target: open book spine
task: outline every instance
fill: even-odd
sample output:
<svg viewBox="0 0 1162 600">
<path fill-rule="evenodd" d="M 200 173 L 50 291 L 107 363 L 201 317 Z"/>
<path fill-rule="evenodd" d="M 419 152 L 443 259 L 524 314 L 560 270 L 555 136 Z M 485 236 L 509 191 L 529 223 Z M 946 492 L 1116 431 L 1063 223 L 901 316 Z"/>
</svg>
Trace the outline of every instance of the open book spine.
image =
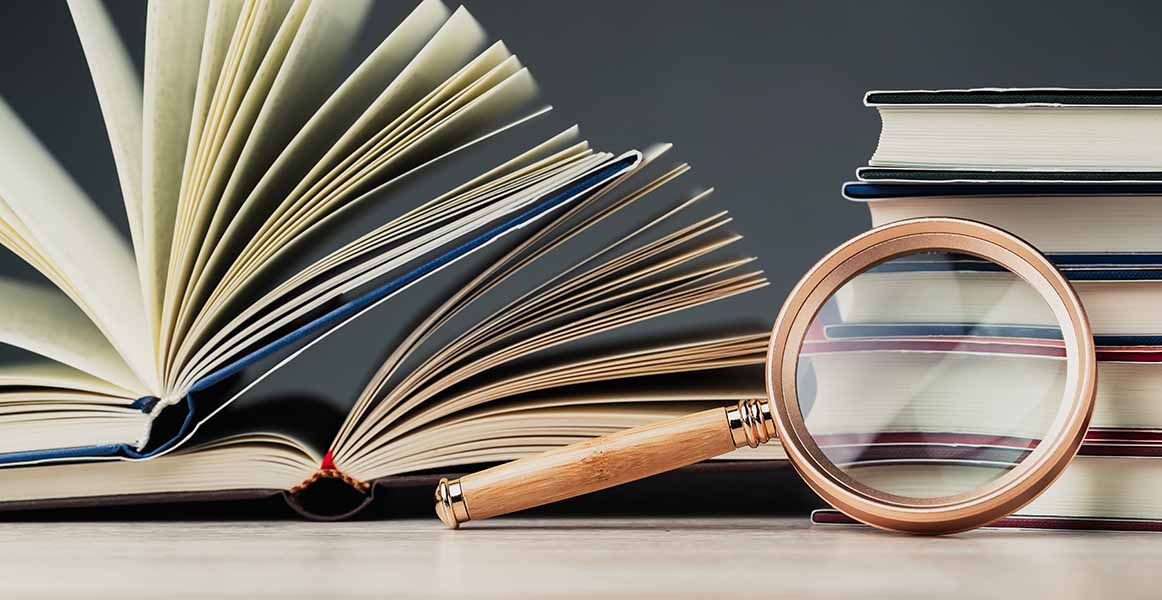
<svg viewBox="0 0 1162 600">
<path fill-rule="evenodd" d="M 283 493 L 284 499 L 293 510 L 305 518 L 317 521 L 335 521 L 348 519 L 368 509 L 376 501 L 377 482 L 365 482 L 356 479 L 338 469 L 333 462 L 333 451 L 328 451 L 316 473 L 298 485 Z"/>
<path fill-rule="evenodd" d="M 410 270 L 353 299 L 349 300 L 200 379 L 183 394 L 163 400 L 150 396 L 138 399 L 132 406 L 151 417 L 146 430 L 136 444 L 114 444 L 0 453 L 0 465 L 26 464 L 87 459 L 146 459 L 163 454 L 177 447 L 190 437 L 201 423 L 249 388 L 245 388 L 224 402 L 215 402 L 218 406 L 212 411 L 206 411 L 196 397 L 276 353 L 293 346 L 301 346 L 291 358 L 353 319 L 411 285 L 503 237 L 532 223 L 559 208 L 588 194 L 638 166 L 642 158 L 640 152 L 632 151 L 611 159 L 581 176 L 545 193 L 522 209 L 497 218 L 496 222 L 482 224 L 481 231 Z M 159 440 L 150 430 L 157 417 L 171 405 L 181 405 L 185 411 L 173 434 Z M 259 379 L 285 364 L 290 359 L 285 359 L 267 371 Z"/>
</svg>

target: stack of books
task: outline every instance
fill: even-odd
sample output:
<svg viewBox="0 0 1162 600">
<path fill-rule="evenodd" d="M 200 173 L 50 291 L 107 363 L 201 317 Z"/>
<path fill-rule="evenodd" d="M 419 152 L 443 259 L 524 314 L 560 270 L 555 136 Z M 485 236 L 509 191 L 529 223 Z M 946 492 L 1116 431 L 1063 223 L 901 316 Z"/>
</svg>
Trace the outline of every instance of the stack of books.
<svg viewBox="0 0 1162 600">
<path fill-rule="evenodd" d="M 1003 228 L 1037 246 L 1071 279 L 1090 317 L 1098 350 L 1098 392 L 1090 434 L 1068 470 L 1048 491 L 1001 525 L 1032 527 L 1147 530 L 1162 531 L 1162 307 L 1162 119 L 1162 90 L 972 89 L 967 90 L 870 92 L 864 102 L 878 111 L 882 120 L 881 137 L 869 164 L 857 171 L 859 181 L 844 185 L 845 198 L 867 205 L 874 226 L 914 217 L 939 216 L 971 219 Z M 834 330 L 848 336 L 949 335 L 954 323 L 918 323 L 908 317 L 920 308 L 904 302 L 892 306 L 894 314 L 858 315 L 864 326 Z M 815 522 L 842 522 L 845 518 L 829 510 L 815 513 Z M 932 286 L 939 286 L 937 269 L 947 269 L 948 262 L 933 261 Z M 906 333 L 885 325 L 912 320 Z M 1026 332 L 1012 337 L 1037 337 Z"/>
</svg>

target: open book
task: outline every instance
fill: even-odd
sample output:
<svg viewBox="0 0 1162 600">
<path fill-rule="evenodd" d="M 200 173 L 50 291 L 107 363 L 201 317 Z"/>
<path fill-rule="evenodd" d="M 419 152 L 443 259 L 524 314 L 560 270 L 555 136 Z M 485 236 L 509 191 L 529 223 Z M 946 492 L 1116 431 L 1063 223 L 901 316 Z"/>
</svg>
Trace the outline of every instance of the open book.
<svg viewBox="0 0 1162 600">
<path fill-rule="evenodd" d="M 688 170 L 685 164 L 640 176 L 668 147 L 615 154 L 593 151 L 573 127 L 485 171 L 289 273 L 322 236 L 373 199 L 393 197 L 404 177 L 545 111 L 526 109 L 536 92 L 529 73 L 502 43 L 490 44 L 469 13 L 425 0 L 342 82 L 331 81 L 367 10 L 369 2 L 230 1 L 150 3 L 143 86 L 100 3 L 70 3 L 108 130 L 131 236 L 126 241 L 6 104 L 0 103 L 0 242 L 39 272 L 38 279 L 0 279 L 0 341 L 23 351 L 21 361 L 0 365 L 0 503 L 11 507 L 283 492 L 305 510 L 334 516 L 352 508 L 325 498 L 368 494 L 373 482 L 401 474 L 500 461 L 694 409 L 698 403 L 734 401 L 760 393 L 765 336 L 761 327 L 676 332 L 637 325 L 671 324 L 678 313 L 760 288 L 767 283 L 748 257 L 732 256 L 727 214 L 701 211 L 707 191 L 663 199 L 656 190 Z M 455 264 L 456 284 L 402 339 L 384 340 L 389 354 L 345 416 L 290 397 L 242 406 L 233 402 L 261 379 L 352 319 Z"/>
</svg>

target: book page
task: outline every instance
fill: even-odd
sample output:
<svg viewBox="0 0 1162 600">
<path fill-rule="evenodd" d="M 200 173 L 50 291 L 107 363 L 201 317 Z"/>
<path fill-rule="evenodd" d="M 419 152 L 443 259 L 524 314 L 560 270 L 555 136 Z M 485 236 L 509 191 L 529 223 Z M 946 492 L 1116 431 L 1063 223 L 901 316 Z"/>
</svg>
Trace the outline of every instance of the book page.
<svg viewBox="0 0 1162 600">
<path fill-rule="evenodd" d="M 600 200 L 603 194 L 599 193 L 562 214 L 556 220 L 492 265 L 486 268 L 458 293 L 439 308 L 393 353 L 365 389 L 336 443 L 340 446 L 355 422 L 360 421 L 375 395 L 379 394 L 406 354 L 464 308 L 528 264 L 624 207 L 638 201 L 651 191 L 688 170 L 685 165 L 681 165 L 644 186 L 628 194 L 605 209 L 566 230 L 561 227 L 590 205 Z M 385 401 L 389 406 L 407 393 L 413 384 L 423 379 L 442 363 L 441 356 L 455 355 L 457 349 L 471 346 L 473 336 L 507 309 L 521 301 L 517 299 L 467 330 L 409 374 L 392 392 L 392 399 Z M 592 255 L 587 259 L 564 270 L 556 277 L 542 284 L 521 298 L 528 297 L 560 278 L 602 255 L 612 251 L 627 240 L 648 230 L 698 199 L 699 195 L 640 228 L 632 234 Z M 644 167 L 654 155 L 646 155 L 640 168 Z"/>
<path fill-rule="evenodd" d="M 510 129 L 521 126 L 526 122 L 546 114 L 552 107 L 545 107 L 539 110 L 500 127 L 437 156 L 426 160 L 420 164 L 366 192 L 348 203 L 330 212 L 325 212 L 295 235 L 280 244 L 276 244 L 270 255 L 266 257 L 244 273 L 243 279 L 234 282 L 234 287 L 228 287 L 220 302 L 228 303 L 236 299 L 231 295 L 237 293 L 255 280 L 268 268 L 274 265 L 308 237 L 325 231 L 356 204 L 383 193 L 385 189 L 414 173 L 432 165 L 470 147 L 483 142 Z M 208 307 L 202 317 L 209 320 L 220 316 L 222 305 L 216 304 Z"/>
<path fill-rule="evenodd" d="M 573 219 L 616 188 L 617 184 L 647 166 L 670 147 L 660 146 L 643 155 L 640 165 L 609 185 L 565 211 L 491 265 L 485 268 L 423 321 L 388 357 L 361 393 L 334 441 L 333 447 L 341 452 L 354 430 L 360 427 L 368 413 L 404 360 L 432 335 L 468 306 L 527 265 L 597 223 L 646 196 L 649 192 L 687 171 L 689 167 L 681 165 L 644 186 L 625 195 L 596 214 L 566 229 Z M 560 143 L 577 135 L 575 127 L 495 170 L 518 165 L 524 160 L 558 148 Z M 392 404 L 400 402 L 409 385 L 408 380 L 419 380 L 439 362 L 430 359 L 417 368 L 381 403 Z M 588 151 L 588 143 L 582 143 L 540 160 L 549 162 L 577 151 Z M 590 260 L 612 250 L 623 243 L 624 239 L 591 256 Z M 639 233 L 657 224 L 659 219 L 640 228 Z M 692 204 L 692 200 L 669 212 L 671 213 Z M 576 264 L 561 275 L 580 266 Z M 471 332 L 464 332 L 461 339 Z"/>
<path fill-rule="evenodd" d="M 731 220 L 723 212 L 680 228 L 668 223 L 681 211 L 709 193 L 705 191 L 663 212 L 610 246 L 602 248 L 479 321 L 417 366 L 369 411 L 370 398 L 383 388 L 402 356 L 393 355 L 368 386 L 335 442 L 335 458 L 345 462 L 368 456 L 413 429 L 485 403 L 516 395 L 586 382 L 664 374 L 678 370 L 714 369 L 762 362 L 766 333 L 743 339 L 702 342 L 692 347 L 678 346 L 616 356 L 594 357 L 591 365 L 584 360 L 524 374 L 512 379 L 464 388 L 476 376 L 533 355 L 605 332 L 749 291 L 767 285 L 760 272 L 730 274 L 753 258 L 713 258 L 716 252 L 738 240 L 739 236 L 719 232 Z M 686 170 L 680 166 L 574 226 L 548 237 L 546 249 L 576 234 Z M 583 271 L 578 268 L 652 230 L 657 230 L 661 236 L 621 252 Z M 507 277 L 532 259 L 486 270 Z M 467 287 L 484 286 L 462 302 L 470 302 L 492 286 L 482 279 Z M 525 249 L 517 248 L 499 263 L 516 260 Z M 450 396 L 443 392 L 453 389 L 463 391 Z M 416 342 L 409 340 L 404 345 L 413 349 Z"/>
<path fill-rule="evenodd" d="M 29 237 L 23 240 L 52 269 L 44 274 L 55 282 L 67 283 L 63 287 L 107 338 L 134 374 L 132 388 L 152 392 L 159 388 L 144 312 L 144 303 L 135 261 L 131 248 L 94 204 L 6 104 L 0 99 L 0 147 L 7 159 L 0 162 L 0 199 L 17 218 Z"/>
<path fill-rule="evenodd" d="M 214 179 L 199 201 L 207 206 L 209 222 L 191 239 L 192 247 L 186 249 L 194 259 L 177 317 L 174 338 L 183 337 L 191 319 L 201 306 L 201 280 L 217 274 L 205 272 L 210 255 L 224 242 L 222 237 L 243 201 L 285 147 L 331 92 L 337 81 L 335 75 L 354 42 L 370 6 L 366 0 L 355 2 L 297 2 L 287 16 L 264 58 L 234 118 L 224 145 L 232 153 L 219 155 L 214 166 Z"/>
<path fill-rule="evenodd" d="M 33 387 L 54 388 L 65 390 L 74 390 L 109 396 L 116 396 L 135 401 L 139 396 L 132 391 L 113 384 L 88 373 L 53 360 L 45 359 L 33 359 L 10 363 L 0 364 L 0 387 L 25 388 Z"/>
<path fill-rule="evenodd" d="M 554 388 L 590 383 L 603 383 L 622 379 L 626 396 L 635 397 L 634 382 L 638 378 L 672 375 L 680 381 L 695 373 L 702 372 L 703 377 L 710 378 L 709 370 L 764 365 L 768 339 L 766 332 L 711 339 L 705 339 L 671 344 L 667 346 L 638 348 L 620 352 L 591 356 L 529 371 L 476 386 L 447 398 L 411 418 L 393 424 L 390 432 L 376 440 L 379 445 L 441 419 L 479 407 L 488 408 L 492 403 L 531 392 L 541 392 L 542 401 L 557 403 L 551 400 Z M 759 387 L 749 386 L 752 394 L 760 392 L 762 381 L 761 377 L 753 380 Z M 717 392 L 726 387 L 720 384 L 713 391 Z"/>
<path fill-rule="evenodd" d="M 501 269 L 515 255 L 536 242 L 539 237 L 554 229 L 554 225 L 577 209 L 573 207 L 561 216 L 470 280 L 431 314 L 426 317 L 406 338 L 400 341 L 368 383 L 345 419 L 333 445 L 340 446 L 352 427 L 361 419 L 375 397 L 379 394 L 406 356 L 475 297 L 493 280 L 492 274 Z M 588 141 L 577 141 L 580 133 L 579 127 L 575 125 L 561 133 L 454 189 L 430 203 L 436 205 L 448 198 L 476 189 L 487 189 L 508 179 L 566 157 L 575 157 L 590 151 Z M 350 245 L 354 248 L 360 248 L 384 235 L 385 226 L 367 234 Z M 330 268 L 331 256 L 319 261 L 323 268 Z M 494 177 L 497 181 L 489 184 Z"/>
<path fill-rule="evenodd" d="M 142 213 L 142 244 L 138 251 L 142 285 L 156 355 L 160 357 L 159 338 L 156 330 L 159 326 L 177 208 L 191 127 L 194 122 L 195 104 L 210 2 L 205 0 L 151 2 L 148 7 L 145 54 L 143 143 L 144 147 Z"/>
<path fill-rule="evenodd" d="M 142 202 L 142 85 L 131 59 L 102 3 L 80 0 L 69 0 L 68 5 L 82 45 L 105 122 L 120 183 L 134 247 L 139 257 L 143 255 Z"/>
<path fill-rule="evenodd" d="M 236 117 L 246 123 L 250 111 L 254 110 L 253 102 L 244 104 L 246 93 L 259 72 L 267 51 L 287 18 L 296 23 L 301 16 L 303 4 L 299 3 L 300 10 L 287 16 L 294 6 L 290 0 L 274 0 L 267 2 L 247 2 L 244 6 L 210 102 L 208 115 L 192 163 L 184 174 L 163 301 L 160 347 L 170 349 L 181 301 L 185 294 L 194 259 L 195 241 L 202 236 L 224 177 L 223 171 L 236 156 L 243 140 L 240 135 L 229 136 Z"/>
<path fill-rule="evenodd" d="M 504 215 L 514 213 L 554 189 L 558 189 L 588 173 L 611 158 L 607 155 L 597 155 L 541 183 L 524 188 L 494 201 L 482 200 L 480 208 L 451 220 L 458 213 L 449 210 L 449 221 L 414 239 L 393 246 L 386 252 L 369 260 L 358 262 L 344 271 L 290 297 L 268 296 L 260 300 L 219 331 L 207 344 L 201 346 L 183 376 L 184 383 L 191 383 L 228 358 L 256 341 L 335 298 L 396 270 L 464 236 L 470 231 L 483 228 L 486 224 L 499 222 Z"/>
<path fill-rule="evenodd" d="M 225 301 L 220 298 L 230 294 L 257 269 L 257 265 L 270 255 L 270 238 L 279 234 L 287 235 L 294 215 L 292 208 L 305 203 L 304 197 L 318 197 L 317 190 L 338 175 L 342 166 L 360 156 L 359 148 L 367 146 L 367 140 L 385 128 L 377 123 L 388 122 L 387 128 L 417 102 L 460 69 L 484 44 L 485 32 L 467 11 L 461 8 L 451 15 L 408 63 L 388 84 L 343 135 L 328 148 L 326 153 L 278 204 L 263 224 L 247 243 L 211 297 L 209 310 L 220 310 Z"/>
<path fill-rule="evenodd" d="M 508 127 L 496 128 L 493 124 L 503 114 L 528 101 L 536 92 L 531 78 L 499 42 L 463 67 L 382 130 L 362 131 L 359 125 L 375 114 L 389 115 L 408 105 L 402 101 L 422 94 L 426 88 L 416 86 L 434 78 L 432 70 L 447 71 L 466 59 L 462 54 L 478 46 L 484 35 L 465 10 L 454 14 L 347 133 L 322 161 L 342 159 L 330 174 L 315 167 L 305 181 L 271 215 L 226 274 L 186 333 L 176 356 L 170 358 L 175 368 L 186 368 L 183 357 L 196 350 L 211 332 L 205 325 L 216 321 L 243 287 L 294 245 L 316 230 L 324 222 L 416 168 L 452 154 L 441 149 L 465 139 L 470 141 L 453 149 L 461 149 Z M 354 154 L 344 158 L 335 151 L 367 136 L 373 134 Z M 321 180 L 308 188 L 305 183 L 321 175 Z"/>
<path fill-rule="evenodd" d="M 312 166 L 316 164 L 439 28 L 451 13 L 439 0 L 425 0 L 371 53 L 325 102 L 288 144 L 240 206 L 206 262 L 203 273 L 190 293 L 194 302 L 202 303 L 230 263 Z"/>
<path fill-rule="evenodd" d="M 72 301 L 59 291 L 49 287 L 0 278 L 0 298 L 4 298 L 5 310 L 0 312 L 0 342 L 19 347 L 80 370 L 139 395 L 147 395 L 149 391 L 132 372 L 102 333 Z"/>
</svg>

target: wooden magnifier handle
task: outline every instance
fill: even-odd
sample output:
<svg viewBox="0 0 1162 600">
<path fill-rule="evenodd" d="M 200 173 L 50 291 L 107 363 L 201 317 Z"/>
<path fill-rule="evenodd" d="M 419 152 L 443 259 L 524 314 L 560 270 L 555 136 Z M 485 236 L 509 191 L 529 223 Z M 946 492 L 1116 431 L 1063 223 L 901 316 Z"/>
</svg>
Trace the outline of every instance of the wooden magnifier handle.
<svg viewBox="0 0 1162 600">
<path fill-rule="evenodd" d="M 584 441 L 501 465 L 454 480 L 441 479 L 435 494 L 437 515 L 452 529 L 467 521 L 484 519 L 546 504 L 618 485 L 709 459 L 744 446 L 755 447 L 776 437 L 769 402 L 762 400 L 743 400 L 735 407 L 721 407 Z"/>
</svg>

